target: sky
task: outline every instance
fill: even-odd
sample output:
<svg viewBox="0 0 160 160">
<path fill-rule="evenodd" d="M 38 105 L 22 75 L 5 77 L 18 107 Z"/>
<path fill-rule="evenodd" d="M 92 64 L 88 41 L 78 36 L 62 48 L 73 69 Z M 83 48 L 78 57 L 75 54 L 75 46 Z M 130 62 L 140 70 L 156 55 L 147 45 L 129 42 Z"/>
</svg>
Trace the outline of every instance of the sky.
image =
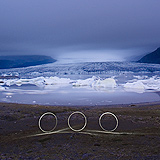
<svg viewBox="0 0 160 160">
<path fill-rule="evenodd" d="M 83 61 L 121 61 L 131 59 L 134 57 L 142 56 L 160 47 L 160 0 L 89 0 L 0 0 L 0 55 L 26 55 L 39 54 L 52 56 L 54 58 L 60 60 L 67 60 L 71 59 Z"/>
</svg>

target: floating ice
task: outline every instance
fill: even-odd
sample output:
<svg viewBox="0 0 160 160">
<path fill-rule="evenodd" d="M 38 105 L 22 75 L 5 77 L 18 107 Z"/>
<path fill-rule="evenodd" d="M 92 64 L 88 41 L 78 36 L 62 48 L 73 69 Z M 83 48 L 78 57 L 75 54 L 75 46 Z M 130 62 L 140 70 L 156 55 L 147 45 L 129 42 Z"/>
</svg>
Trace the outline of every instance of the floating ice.
<svg viewBox="0 0 160 160">
<path fill-rule="evenodd" d="M 39 87 L 41 87 L 45 89 L 54 89 L 65 86 L 78 87 L 82 87 L 95 89 L 102 90 L 109 88 L 113 88 L 112 89 L 119 87 L 118 86 L 125 89 L 125 91 L 131 91 L 140 93 L 144 92 L 148 90 L 153 90 L 160 91 L 160 78 L 156 76 L 151 77 L 143 76 L 142 77 L 138 76 L 133 76 L 134 78 L 138 78 L 129 80 L 125 83 L 121 82 L 121 83 L 114 79 L 113 77 L 111 78 L 102 79 L 102 78 L 94 76 L 90 78 L 84 79 L 71 80 L 70 78 L 60 78 L 56 76 L 52 77 L 44 77 L 42 76 L 40 77 L 29 79 L 22 79 L 24 78 L 19 79 L 15 78 L 16 79 L 0 79 L 0 91 L 5 90 L 5 88 L 3 87 L 15 85 L 19 86 L 27 84 L 35 85 Z"/>
<path fill-rule="evenodd" d="M 133 88 L 138 89 L 145 89 L 145 87 L 143 83 L 140 81 L 136 81 L 138 82 L 134 82 L 130 83 L 128 81 L 125 85 L 124 83 L 124 88 L 130 88 L 135 89 Z"/>
<path fill-rule="evenodd" d="M 98 87 L 111 88 L 115 88 L 117 86 L 116 82 L 113 78 L 109 78 L 102 80 L 101 79 L 94 76 L 91 78 L 90 78 L 83 80 L 77 80 L 76 82 L 72 83 L 73 86 L 78 87 L 83 86 Z"/>
<path fill-rule="evenodd" d="M 83 80 L 76 80 L 76 81 L 71 84 L 76 87 L 83 86 L 94 86 L 97 80 L 98 79 L 94 76 L 91 78 L 90 78 Z"/>
<path fill-rule="evenodd" d="M 130 92 L 143 93 L 145 92 L 145 88 L 143 83 L 140 81 L 136 81 L 138 82 L 133 82 L 131 83 L 127 82 L 127 83 L 123 85 L 125 90 L 125 91 Z"/>
<path fill-rule="evenodd" d="M 108 79 L 100 80 L 97 81 L 95 86 L 98 86 L 106 88 L 115 88 L 117 85 L 115 79 L 111 78 L 106 78 Z"/>
<path fill-rule="evenodd" d="M 139 80 L 135 80 L 132 82 L 128 82 L 122 86 L 129 91 L 134 91 L 134 88 L 136 92 L 138 90 L 140 91 L 141 89 L 141 92 L 145 92 L 145 90 L 155 90 L 159 91 L 160 89 L 160 79 L 154 76 L 153 77 L 146 79 L 141 80 L 141 78 L 137 79 Z"/>
<path fill-rule="evenodd" d="M 0 91 L 4 91 L 5 89 L 5 87 L 0 86 Z"/>
<path fill-rule="evenodd" d="M 71 82 L 70 78 L 61 78 L 54 76 L 56 77 L 50 77 L 44 78 L 44 82 L 45 81 L 44 83 L 47 85 L 51 85 L 64 84 L 69 84 Z"/>
<path fill-rule="evenodd" d="M 0 85 L 4 86 L 2 85 L 10 86 L 15 85 L 20 86 L 26 84 L 31 84 L 35 85 L 39 87 L 45 87 L 47 85 L 51 86 L 52 85 L 62 85 L 60 86 L 68 85 L 72 84 L 72 86 L 77 87 L 83 86 L 98 87 L 104 87 L 115 88 L 117 86 L 116 82 L 113 78 L 101 79 L 94 76 L 92 78 L 84 79 L 85 80 L 80 79 L 76 80 L 72 80 L 69 78 L 60 78 L 55 76 L 53 77 L 40 77 L 29 79 L 7 79 L 3 80 L 3 84 Z"/>
<path fill-rule="evenodd" d="M 0 81 L 0 86 L 5 84 L 4 81 Z"/>
</svg>

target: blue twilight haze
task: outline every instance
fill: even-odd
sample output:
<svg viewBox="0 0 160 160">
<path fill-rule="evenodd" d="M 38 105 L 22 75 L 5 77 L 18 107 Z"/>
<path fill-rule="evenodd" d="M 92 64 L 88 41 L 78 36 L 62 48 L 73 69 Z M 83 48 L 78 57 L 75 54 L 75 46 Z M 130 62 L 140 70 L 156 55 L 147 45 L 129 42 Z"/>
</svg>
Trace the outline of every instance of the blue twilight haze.
<svg viewBox="0 0 160 160">
<path fill-rule="evenodd" d="M 147 0 L 136 0 L 132 1 L 128 0 L 123 0 L 119 1 L 113 0 L 83 0 L 79 1 L 73 0 L 63 0 L 59 1 L 47 0 L 0 0 L 0 55 L 15 55 L 38 54 L 49 55 L 56 59 L 78 59 L 88 61 L 105 61 L 109 60 L 120 61 L 128 59 L 131 57 L 143 55 L 154 50 L 160 46 L 160 9 L 159 11 L 160 1 L 155 0 L 151 1 Z"/>
</svg>

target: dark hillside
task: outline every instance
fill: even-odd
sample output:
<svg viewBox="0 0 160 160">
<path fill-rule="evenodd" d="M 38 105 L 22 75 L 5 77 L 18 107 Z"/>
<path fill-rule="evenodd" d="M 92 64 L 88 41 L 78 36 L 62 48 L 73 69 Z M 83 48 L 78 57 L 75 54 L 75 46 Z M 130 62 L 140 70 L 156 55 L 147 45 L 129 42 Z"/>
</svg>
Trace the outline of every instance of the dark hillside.
<svg viewBox="0 0 160 160">
<path fill-rule="evenodd" d="M 38 65 L 52 63 L 56 61 L 56 60 L 48 56 L 40 55 L 27 55 L 23 56 L 0 56 L 0 69 L 18 68 L 23 67 L 33 66 Z"/>
</svg>

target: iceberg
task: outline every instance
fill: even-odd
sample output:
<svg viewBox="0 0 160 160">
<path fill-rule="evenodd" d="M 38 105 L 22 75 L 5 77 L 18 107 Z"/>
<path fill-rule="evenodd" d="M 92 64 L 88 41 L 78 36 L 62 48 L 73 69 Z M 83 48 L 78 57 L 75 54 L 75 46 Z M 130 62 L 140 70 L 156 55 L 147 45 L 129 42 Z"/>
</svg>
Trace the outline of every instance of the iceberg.
<svg viewBox="0 0 160 160">
<path fill-rule="evenodd" d="M 77 80 L 71 84 L 76 87 L 85 86 L 92 86 L 90 87 L 94 86 L 95 82 L 96 84 L 97 79 L 94 75 L 92 78 L 90 78 L 83 80 Z"/>
<path fill-rule="evenodd" d="M 69 84 L 71 82 L 70 78 L 61 78 L 54 76 L 56 77 L 50 77 L 44 78 L 44 81 L 45 85 L 50 85 L 63 84 Z"/>
<path fill-rule="evenodd" d="M 0 91 L 4 91 L 5 89 L 5 87 L 0 86 Z"/>
<path fill-rule="evenodd" d="M 116 80 L 112 78 L 108 78 L 103 80 L 98 80 L 95 86 L 97 86 L 107 88 L 115 88 L 117 85 L 116 81 L 114 81 Z"/>
<path fill-rule="evenodd" d="M 72 83 L 73 86 L 78 87 L 83 86 L 98 87 L 111 88 L 115 88 L 117 86 L 116 81 L 112 78 L 107 78 L 103 80 L 101 80 L 101 79 L 94 76 L 91 78 L 90 78 L 83 80 L 77 80 L 76 82 Z"/>
<path fill-rule="evenodd" d="M 128 82 L 122 86 L 124 86 L 124 88 L 140 89 L 145 89 L 145 87 L 143 83 L 141 81 L 137 81 L 137 82 L 130 83 Z"/>
<path fill-rule="evenodd" d="M 139 78 L 138 80 L 134 80 L 134 82 L 128 82 L 125 84 L 123 84 L 123 88 L 124 86 L 125 90 L 130 91 L 138 90 L 140 91 L 141 89 L 141 92 L 145 92 L 146 89 L 146 91 L 149 90 L 155 90 L 159 91 L 160 89 L 160 79 L 154 76 L 153 77 L 146 79 L 141 79 Z"/>
<path fill-rule="evenodd" d="M 102 90 L 110 88 L 114 89 L 118 87 L 123 90 L 123 89 L 126 91 L 141 92 L 141 93 L 146 91 L 149 90 L 153 90 L 160 91 L 160 78 L 156 76 L 148 77 L 144 76 L 140 77 L 141 76 L 135 76 L 133 77 L 138 79 L 133 79 L 129 80 L 125 83 L 123 82 L 121 83 L 113 77 L 103 79 L 99 77 L 93 76 L 91 78 L 83 79 L 79 79 L 73 80 L 69 78 L 61 78 L 56 76 L 46 77 L 41 76 L 41 77 L 26 79 L 28 78 L 14 79 L 0 79 L 0 87 L 1 85 L 0 91 L 5 90 L 4 86 L 5 87 L 7 86 L 9 87 L 13 85 L 21 86 L 24 85 L 28 84 L 37 86 L 38 87 L 46 89 L 53 89 L 66 86 L 77 87 L 82 87 L 84 88 Z"/>
</svg>

